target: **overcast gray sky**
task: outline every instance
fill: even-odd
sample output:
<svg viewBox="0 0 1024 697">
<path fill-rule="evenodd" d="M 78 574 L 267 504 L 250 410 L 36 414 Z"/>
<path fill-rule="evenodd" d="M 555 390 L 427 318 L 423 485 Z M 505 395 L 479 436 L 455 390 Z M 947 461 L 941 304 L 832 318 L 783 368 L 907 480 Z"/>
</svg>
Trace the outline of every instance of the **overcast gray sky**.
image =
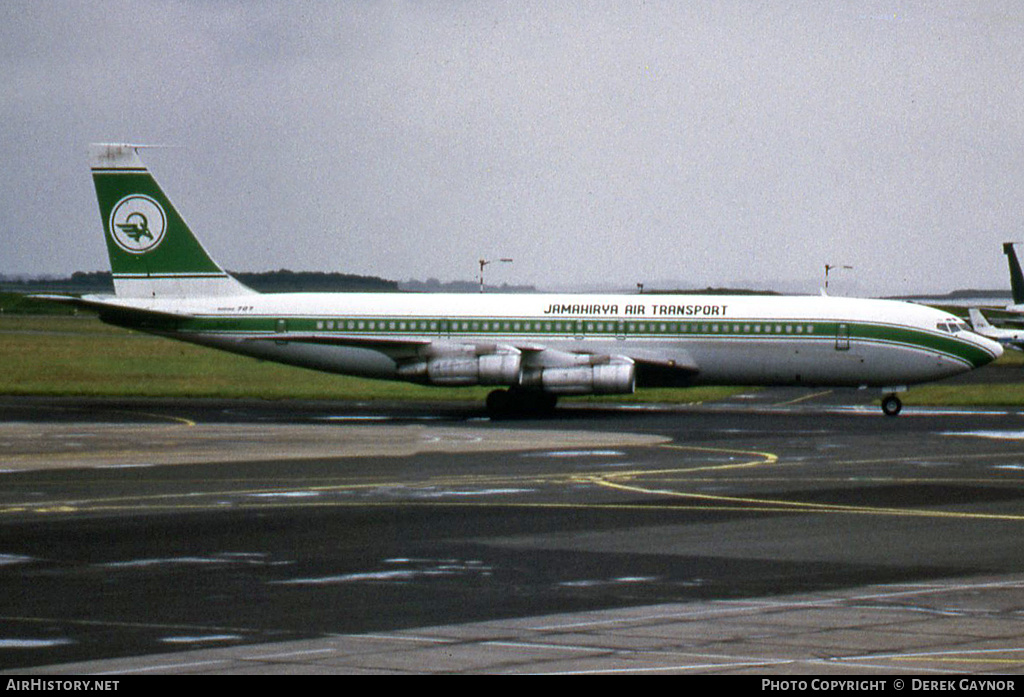
<svg viewBox="0 0 1024 697">
<path fill-rule="evenodd" d="M 1009 286 L 1001 242 L 1024 239 L 1024 6 L 1015 0 L 794 2 L 685 1 L 275 2 L 148 0 L 129 2 L 6 0 L 0 4 L 0 231 L 0 274 L 58 274 L 108 268 L 86 156 L 88 142 L 143 142 L 178 146 L 143 152 L 144 159 L 213 255 L 230 270 L 338 270 L 393 278 L 472 279 L 479 258 L 514 257 L 514 264 L 489 267 L 488 281 L 565 287 L 747 284 L 815 293 L 827 263 L 855 267 L 832 277 L 834 291 L 871 295 Z"/>
</svg>

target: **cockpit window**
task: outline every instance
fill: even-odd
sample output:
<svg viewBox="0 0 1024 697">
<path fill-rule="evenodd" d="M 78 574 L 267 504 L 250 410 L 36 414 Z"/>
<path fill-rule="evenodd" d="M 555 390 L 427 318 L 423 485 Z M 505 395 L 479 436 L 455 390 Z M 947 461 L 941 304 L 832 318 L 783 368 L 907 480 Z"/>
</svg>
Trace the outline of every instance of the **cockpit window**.
<svg viewBox="0 0 1024 697">
<path fill-rule="evenodd" d="M 961 331 L 969 331 L 970 327 L 964 322 L 952 321 L 940 322 L 936 325 L 938 330 L 953 334 L 959 333 Z"/>
</svg>

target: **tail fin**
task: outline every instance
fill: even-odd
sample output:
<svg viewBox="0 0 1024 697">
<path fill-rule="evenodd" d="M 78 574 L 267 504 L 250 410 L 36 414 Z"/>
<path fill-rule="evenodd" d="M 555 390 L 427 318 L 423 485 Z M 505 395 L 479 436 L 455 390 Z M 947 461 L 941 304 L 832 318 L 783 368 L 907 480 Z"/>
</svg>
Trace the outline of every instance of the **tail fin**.
<svg viewBox="0 0 1024 697">
<path fill-rule="evenodd" d="M 976 308 L 970 308 L 968 311 L 972 327 L 976 331 L 987 330 L 993 328 L 982 313 L 980 309 Z"/>
<path fill-rule="evenodd" d="M 229 296 L 255 293 L 227 273 L 210 257 L 166 196 L 139 157 L 136 146 L 123 144 L 93 144 L 89 150 L 91 167 L 107 244 L 116 295 L 130 297 L 176 297 Z"/>
<path fill-rule="evenodd" d="M 1014 304 L 1024 304 L 1024 275 L 1022 273 L 1020 264 L 1014 249 L 1014 243 L 1003 243 L 1003 250 L 1008 258 L 1012 295 Z"/>
</svg>

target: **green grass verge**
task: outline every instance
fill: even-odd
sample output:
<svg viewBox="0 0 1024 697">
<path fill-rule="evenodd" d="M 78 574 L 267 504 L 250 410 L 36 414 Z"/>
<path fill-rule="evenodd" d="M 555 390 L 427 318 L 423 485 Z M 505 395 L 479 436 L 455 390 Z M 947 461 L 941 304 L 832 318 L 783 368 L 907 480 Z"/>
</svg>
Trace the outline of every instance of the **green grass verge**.
<svg viewBox="0 0 1024 697">
<path fill-rule="evenodd" d="M 0 394 L 27 395 L 120 396 L 295 399 L 382 400 L 411 401 L 456 400 L 482 402 L 493 387 L 445 388 L 333 375 L 249 358 L 105 325 L 93 316 L 41 316 L 0 314 Z M 722 398 L 745 388 L 712 387 L 706 388 L 641 390 L 638 394 L 598 398 L 580 398 L 595 401 L 616 401 L 689 403 Z"/>
<path fill-rule="evenodd" d="M 1024 385 L 1012 384 L 940 385 L 922 385 L 913 387 L 907 392 L 900 395 L 901 400 L 907 405 L 928 406 L 968 406 L 1015 407 L 1024 406 Z"/>
<path fill-rule="evenodd" d="M 75 309 L 71 306 L 59 304 L 54 302 L 37 299 L 23 293 L 0 292 L 0 318 L 10 315 L 62 315 L 67 316 L 75 314 Z"/>
</svg>

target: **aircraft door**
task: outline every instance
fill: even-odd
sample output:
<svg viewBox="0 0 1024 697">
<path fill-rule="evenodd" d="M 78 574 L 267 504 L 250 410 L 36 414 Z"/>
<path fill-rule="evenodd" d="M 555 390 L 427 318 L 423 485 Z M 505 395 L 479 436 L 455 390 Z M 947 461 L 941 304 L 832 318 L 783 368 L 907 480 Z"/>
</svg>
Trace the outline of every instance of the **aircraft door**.
<svg viewBox="0 0 1024 697">
<path fill-rule="evenodd" d="M 836 333 L 835 348 L 838 351 L 848 351 L 850 348 L 850 326 L 844 322 L 837 325 Z"/>
</svg>

